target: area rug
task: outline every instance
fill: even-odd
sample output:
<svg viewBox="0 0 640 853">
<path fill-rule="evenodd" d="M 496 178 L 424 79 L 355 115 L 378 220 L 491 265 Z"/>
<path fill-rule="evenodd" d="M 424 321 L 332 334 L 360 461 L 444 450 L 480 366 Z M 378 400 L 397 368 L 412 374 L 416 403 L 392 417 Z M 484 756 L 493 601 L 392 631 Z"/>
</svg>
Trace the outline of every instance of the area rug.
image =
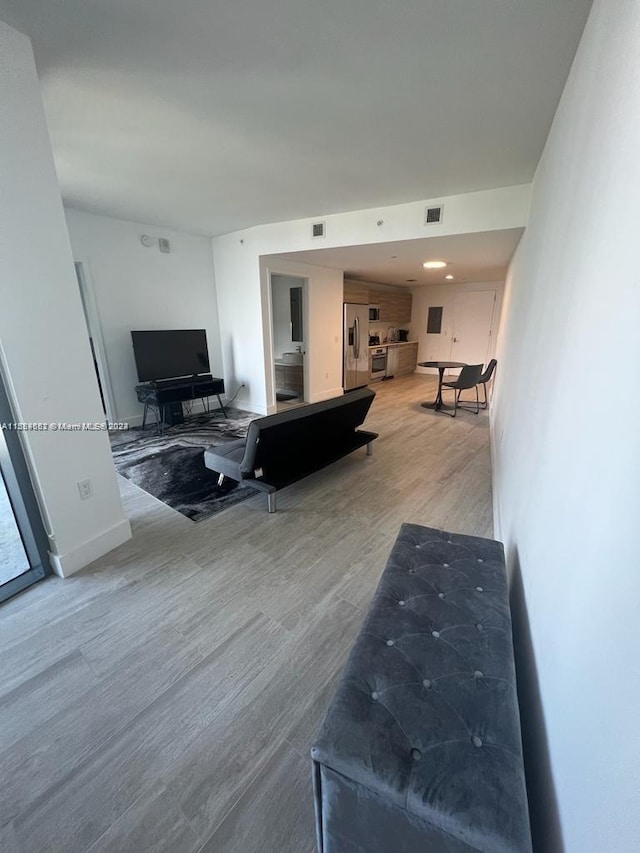
<svg viewBox="0 0 640 853">
<path fill-rule="evenodd" d="M 116 471 L 159 500 L 196 522 L 201 521 L 231 506 L 256 495 L 256 491 L 228 479 L 219 487 L 217 481 L 219 475 L 205 467 L 203 451 L 210 446 L 223 444 L 246 435 L 249 424 L 257 415 L 236 409 L 227 409 L 228 419 L 218 410 L 210 414 L 191 415 L 183 423 L 166 428 L 164 435 L 158 435 L 154 425 L 145 429 L 137 428 L 110 434 Z"/>
</svg>

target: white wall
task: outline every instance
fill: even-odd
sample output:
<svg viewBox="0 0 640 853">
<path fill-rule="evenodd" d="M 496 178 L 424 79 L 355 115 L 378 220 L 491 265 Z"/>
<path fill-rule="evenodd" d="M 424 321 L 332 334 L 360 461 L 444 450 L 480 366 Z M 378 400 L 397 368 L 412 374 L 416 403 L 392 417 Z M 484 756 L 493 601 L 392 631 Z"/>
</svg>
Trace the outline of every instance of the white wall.
<svg viewBox="0 0 640 853">
<path fill-rule="evenodd" d="M 239 400 L 245 407 L 260 413 L 267 410 L 267 379 L 264 366 L 265 336 L 263 309 L 269 309 L 260 278 L 260 256 L 337 246 L 367 244 L 395 240 L 418 239 L 461 233 L 472 233 L 526 226 L 528 214 L 530 187 L 523 185 L 386 207 L 318 217 L 326 222 L 326 238 L 320 241 L 311 237 L 311 219 L 263 225 L 213 239 L 214 263 L 220 321 L 225 380 L 230 385 L 246 383 Z M 341 339 L 340 330 L 335 353 L 333 338 L 328 338 L 330 349 L 325 351 L 323 364 L 315 365 L 315 352 L 311 363 L 318 380 L 328 385 L 341 368 Z M 317 308 L 328 314 L 332 324 L 338 314 L 342 323 L 342 280 L 339 290 L 334 280 L 333 304 L 328 304 L 328 291 Z M 446 216 L 442 225 L 430 226 L 427 233 L 423 224 L 425 204 L 446 203 Z"/>
<path fill-rule="evenodd" d="M 537 670 L 541 716 L 535 720 L 535 696 L 524 703 L 525 741 L 537 727 L 537 752 L 528 749 L 538 850 L 552 853 L 563 848 L 569 853 L 633 853 L 640 846 L 640 650 L 638 520 L 640 516 L 640 396 L 634 382 L 640 360 L 640 275 L 639 270 L 640 182 L 640 5 L 636 0 L 596 0 L 535 177 L 529 224 L 509 270 L 499 350 L 492 429 L 497 534 L 505 541 L 516 592 L 520 590 L 529 625 L 519 626 L 521 655 L 530 674 Z M 551 785 L 557 801 L 557 827 L 553 824 Z"/>
<path fill-rule="evenodd" d="M 83 212 L 69 208 L 65 210 L 75 260 L 82 262 L 94 294 L 105 346 L 107 363 L 115 402 L 117 420 L 139 423 L 142 410 L 133 389 L 138 382 L 130 334 L 131 330 L 156 329 L 206 328 L 211 371 L 214 376 L 223 376 L 223 369 L 210 239 L 142 224 Z M 169 238 L 171 250 L 169 254 L 159 252 L 157 237 Z M 155 238 L 154 246 L 147 248 L 139 241 L 143 233 Z M 236 389 L 227 387 L 226 391 L 230 396 Z"/>
<path fill-rule="evenodd" d="M 16 416 L 24 422 L 67 423 L 99 422 L 103 416 L 88 342 L 63 211 L 30 41 L 13 29 L 0 22 L 0 272 L 0 339 L 6 380 Z M 50 537 L 52 561 L 58 573 L 69 574 L 130 537 L 130 527 L 123 514 L 106 432 L 43 432 L 23 432 L 25 451 Z M 95 496 L 81 502 L 76 482 L 90 478 Z"/>
<path fill-rule="evenodd" d="M 417 287 L 412 287 L 412 316 L 410 328 L 410 339 L 418 341 L 418 361 L 450 360 L 451 339 L 453 332 L 454 310 L 454 299 L 457 294 L 482 291 L 495 291 L 496 297 L 487 361 L 495 356 L 497 336 L 500 320 L 504 289 L 504 281 L 496 282 L 469 282 Z M 426 335 L 428 311 L 429 306 L 443 306 L 442 331 L 440 335 Z M 437 373 L 437 370 L 417 367 L 417 373 Z"/>
</svg>

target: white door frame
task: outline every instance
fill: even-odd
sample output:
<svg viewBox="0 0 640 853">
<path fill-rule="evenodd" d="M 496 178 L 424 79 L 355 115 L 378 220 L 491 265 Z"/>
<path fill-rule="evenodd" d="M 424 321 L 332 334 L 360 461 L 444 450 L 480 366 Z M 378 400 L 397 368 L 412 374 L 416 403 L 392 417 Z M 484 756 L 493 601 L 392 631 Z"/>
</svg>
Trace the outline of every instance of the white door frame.
<svg viewBox="0 0 640 853">
<path fill-rule="evenodd" d="M 267 414 L 275 413 L 277 409 L 275 382 L 273 306 L 272 291 L 272 275 L 295 279 L 302 282 L 304 340 L 303 355 L 303 400 L 308 403 L 310 394 L 309 373 L 309 335 L 310 329 L 308 308 L 309 304 L 308 293 L 309 277 L 289 271 L 282 271 L 276 267 L 267 267 L 266 271 L 267 285 L 267 314 L 268 312 L 265 346 L 265 354 L 268 362 L 265 366 L 267 381 L 266 396 Z"/>
<path fill-rule="evenodd" d="M 110 423 L 114 423 L 118 420 L 114 397 L 109 373 L 106 352 L 94 288 L 88 270 L 88 264 L 81 260 L 75 260 L 75 269 L 87 324 L 87 332 L 93 342 L 94 352 L 103 393 L 107 419 Z"/>
</svg>

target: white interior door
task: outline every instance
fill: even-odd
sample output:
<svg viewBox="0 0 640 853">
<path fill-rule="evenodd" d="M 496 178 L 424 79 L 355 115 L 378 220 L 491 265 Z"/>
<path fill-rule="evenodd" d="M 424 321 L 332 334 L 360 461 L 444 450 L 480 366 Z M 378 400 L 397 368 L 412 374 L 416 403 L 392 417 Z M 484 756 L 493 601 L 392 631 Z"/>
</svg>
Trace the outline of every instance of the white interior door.
<svg viewBox="0 0 640 853">
<path fill-rule="evenodd" d="M 488 290 L 456 294 L 454 298 L 453 325 L 453 330 L 451 342 L 451 360 L 472 364 L 487 364 L 491 339 L 493 318 L 496 298 L 496 290 Z"/>
</svg>

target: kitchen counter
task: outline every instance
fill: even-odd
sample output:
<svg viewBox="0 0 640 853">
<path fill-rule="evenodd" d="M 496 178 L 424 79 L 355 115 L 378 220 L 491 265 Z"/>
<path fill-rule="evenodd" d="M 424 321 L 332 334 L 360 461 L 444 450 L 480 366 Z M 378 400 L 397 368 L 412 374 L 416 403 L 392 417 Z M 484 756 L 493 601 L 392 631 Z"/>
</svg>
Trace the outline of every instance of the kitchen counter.
<svg viewBox="0 0 640 853">
<path fill-rule="evenodd" d="M 382 347 L 395 346 L 399 346 L 401 347 L 419 343 L 417 340 L 409 340 L 411 341 L 401 342 L 397 341 L 393 342 L 386 342 L 375 345 L 370 345 L 369 348 L 370 350 L 377 349 Z"/>
</svg>

